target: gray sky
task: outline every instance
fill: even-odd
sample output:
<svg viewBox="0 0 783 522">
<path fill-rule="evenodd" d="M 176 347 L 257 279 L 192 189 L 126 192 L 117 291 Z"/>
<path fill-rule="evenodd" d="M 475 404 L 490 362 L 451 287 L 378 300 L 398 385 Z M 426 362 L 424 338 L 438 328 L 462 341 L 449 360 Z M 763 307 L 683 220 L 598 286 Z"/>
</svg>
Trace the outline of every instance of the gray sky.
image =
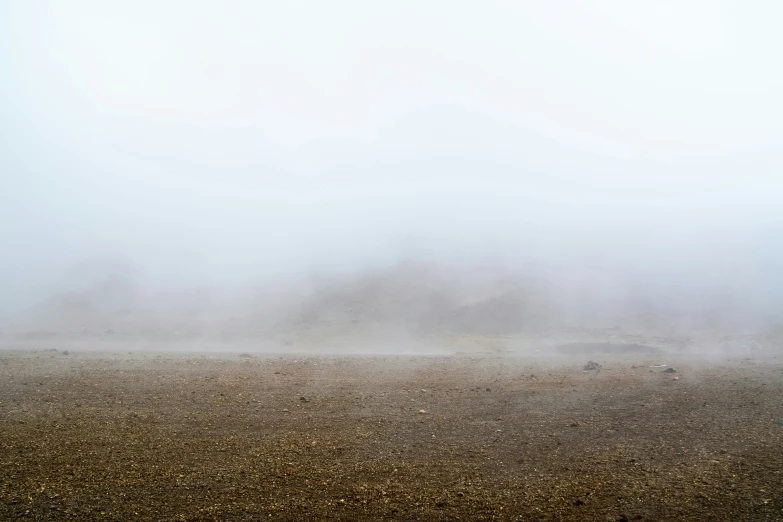
<svg viewBox="0 0 783 522">
<path fill-rule="evenodd" d="M 768 245 L 781 229 L 780 195 L 783 191 L 783 68 L 778 66 L 783 45 L 783 3 L 776 1 L 718 1 L 464 2 L 46 1 L 2 0 L 0 4 L 0 172 L 3 177 L 0 282 L 15 297 L 40 293 L 74 263 L 95 259 L 126 259 L 162 279 L 259 277 L 380 261 L 410 252 L 436 252 L 468 256 L 533 255 L 637 265 L 650 254 L 668 252 L 662 263 L 682 266 L 715 254 L 769 261 Z"/>
</svg>

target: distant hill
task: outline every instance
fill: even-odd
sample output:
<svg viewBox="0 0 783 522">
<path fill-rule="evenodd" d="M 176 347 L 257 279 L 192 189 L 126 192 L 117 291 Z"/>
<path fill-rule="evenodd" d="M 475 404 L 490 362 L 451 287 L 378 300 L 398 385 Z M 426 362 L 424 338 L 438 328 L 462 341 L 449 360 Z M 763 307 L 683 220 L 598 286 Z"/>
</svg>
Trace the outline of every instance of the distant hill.
<svg viewBox="0 0 783 522">
<path fill-rule="evenodd" d="M 304 337 L 311 341 L 366 335 L 381 336 L 395 332 L 413 336 L 452 335 L 503 336 L 526 335 L 547 335 L 575 328 L 602 331 L 614 329 L 651 335 L 697 335 L 701 333 L 730 334 L 774 325 L 774 318 L 742 314 L 741 302 L 729 293 L 713 300 L 681 298 L 627 281 L 606 272 L 547 267 L 452 266 L 404 261 L 382 268 L 338 275 L 322 275 L 296 285 L 267 288 L 243 287 L 229 292 L 207 287 L 185 288 L 163 290 L 124 275 L 108 274 L 53 296 L 5 322 L 1 331 L 15 333 L 33 332 L 77 336 L 112 335 L 125 338 L 195 338 L 296 340 Z"/>
</svg>

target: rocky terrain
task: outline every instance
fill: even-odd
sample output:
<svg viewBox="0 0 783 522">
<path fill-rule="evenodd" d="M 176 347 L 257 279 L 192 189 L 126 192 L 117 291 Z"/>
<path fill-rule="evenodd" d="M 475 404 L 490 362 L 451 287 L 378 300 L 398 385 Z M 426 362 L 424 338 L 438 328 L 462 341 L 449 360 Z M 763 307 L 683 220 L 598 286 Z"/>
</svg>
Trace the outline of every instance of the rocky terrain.
<svg viewBox="0 0 783 522">
<path fill-rule="evenodd" d="M 0 351 L 0 520 L 641 520 L 782 520 L 783 508 L 783 365 L 775 357 L 711 361 L 634 347 L 627 352 L 598 349 L 591 345 L 568 345 L 561 356 L 337 356 L 296 354 L 115 352 L 38 349 Z"/>
</svg>

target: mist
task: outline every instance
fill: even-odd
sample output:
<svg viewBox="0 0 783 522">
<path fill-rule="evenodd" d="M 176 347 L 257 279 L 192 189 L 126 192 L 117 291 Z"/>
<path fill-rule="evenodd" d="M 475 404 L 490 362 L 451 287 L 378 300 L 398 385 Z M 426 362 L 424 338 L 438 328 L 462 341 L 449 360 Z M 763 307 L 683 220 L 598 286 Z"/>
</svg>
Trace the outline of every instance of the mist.
<svg viewBox="0 0 783 522">
<path fill-rule="evenodd" d="M 775 1 L 740 10 L 740 2 L 681 2 L 632 7 L 611 0 L 571 6 L 567 13 L 555 4 L 490 2 L 480 15 L 452 3 L 324 6 L 293 2 L 280 7 L 250 2 L 110 5 L 97 2 L 8 2 L 0 7 L 3 22 L 0 163 L 3 185 L 0 195 L 0 324 L 4 331 L 69 333 L 182 334 L 297 344 L 303 336 L 336 338 L 355 330 L 377 338 L 447 333 L 544 335 L 576 326 L 673 336 L 764 333 L 779 328 L 783 291 L 783 226 L 781 206 L 783 155 L 783 73 L 773 65 L 783 41 L 775 29 L 783 14 Z"/>
<path fill-rule="evenodd" d="M 781 520 L 783 505 L 783 153 L 783 2 L 776 0 L 411 1 L 307 0 L 0 0 L 0 520 L 617 520 Z"/>
</svg>

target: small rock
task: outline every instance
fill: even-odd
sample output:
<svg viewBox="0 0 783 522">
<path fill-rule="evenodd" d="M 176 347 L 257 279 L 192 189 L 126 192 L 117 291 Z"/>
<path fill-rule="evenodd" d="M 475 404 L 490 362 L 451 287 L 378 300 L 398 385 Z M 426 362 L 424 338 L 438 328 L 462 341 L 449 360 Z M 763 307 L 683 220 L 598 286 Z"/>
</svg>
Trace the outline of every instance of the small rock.
<svg viewBox="0 0 783 522">
<path fill-rule="evenodd" d="M 283 409 L 282 412 L 287 413 L 289 412 L 289 409 Z"/>
<path fill-rule="evenodd" d="M 596 362 L 592 361 L 587 361 L 589 362 L 585 364 L 583 368 L 586 371 L 597 371 L 602 369 L 602 365 Z"/>
<path fill-rule="evenodd" d="M 577 422 L 573 422 L 568 425 L 571 427 L 578 427 L 579 425 L 579 423 Z"/>
<path fill-rule="evenodd" d="M 418 413 L 421 414 L 426 414 L 426 411 L 422 409 L 421 411 L 420 409 Z"/>
<path fill-rule="evenodd" d="M 669 367 L 664 370 L 663 369 L 663 373 L 671 374 L 672 373 L 676 373 L 676 371 L 674 368 L 670 367 Z"/>
<path fill-rule="evenodd" d="M 306 397 L 303 396 L 299 397 L 299 399 L 301 402 L 309 402 L 309 401 Z"/>
</svg>

